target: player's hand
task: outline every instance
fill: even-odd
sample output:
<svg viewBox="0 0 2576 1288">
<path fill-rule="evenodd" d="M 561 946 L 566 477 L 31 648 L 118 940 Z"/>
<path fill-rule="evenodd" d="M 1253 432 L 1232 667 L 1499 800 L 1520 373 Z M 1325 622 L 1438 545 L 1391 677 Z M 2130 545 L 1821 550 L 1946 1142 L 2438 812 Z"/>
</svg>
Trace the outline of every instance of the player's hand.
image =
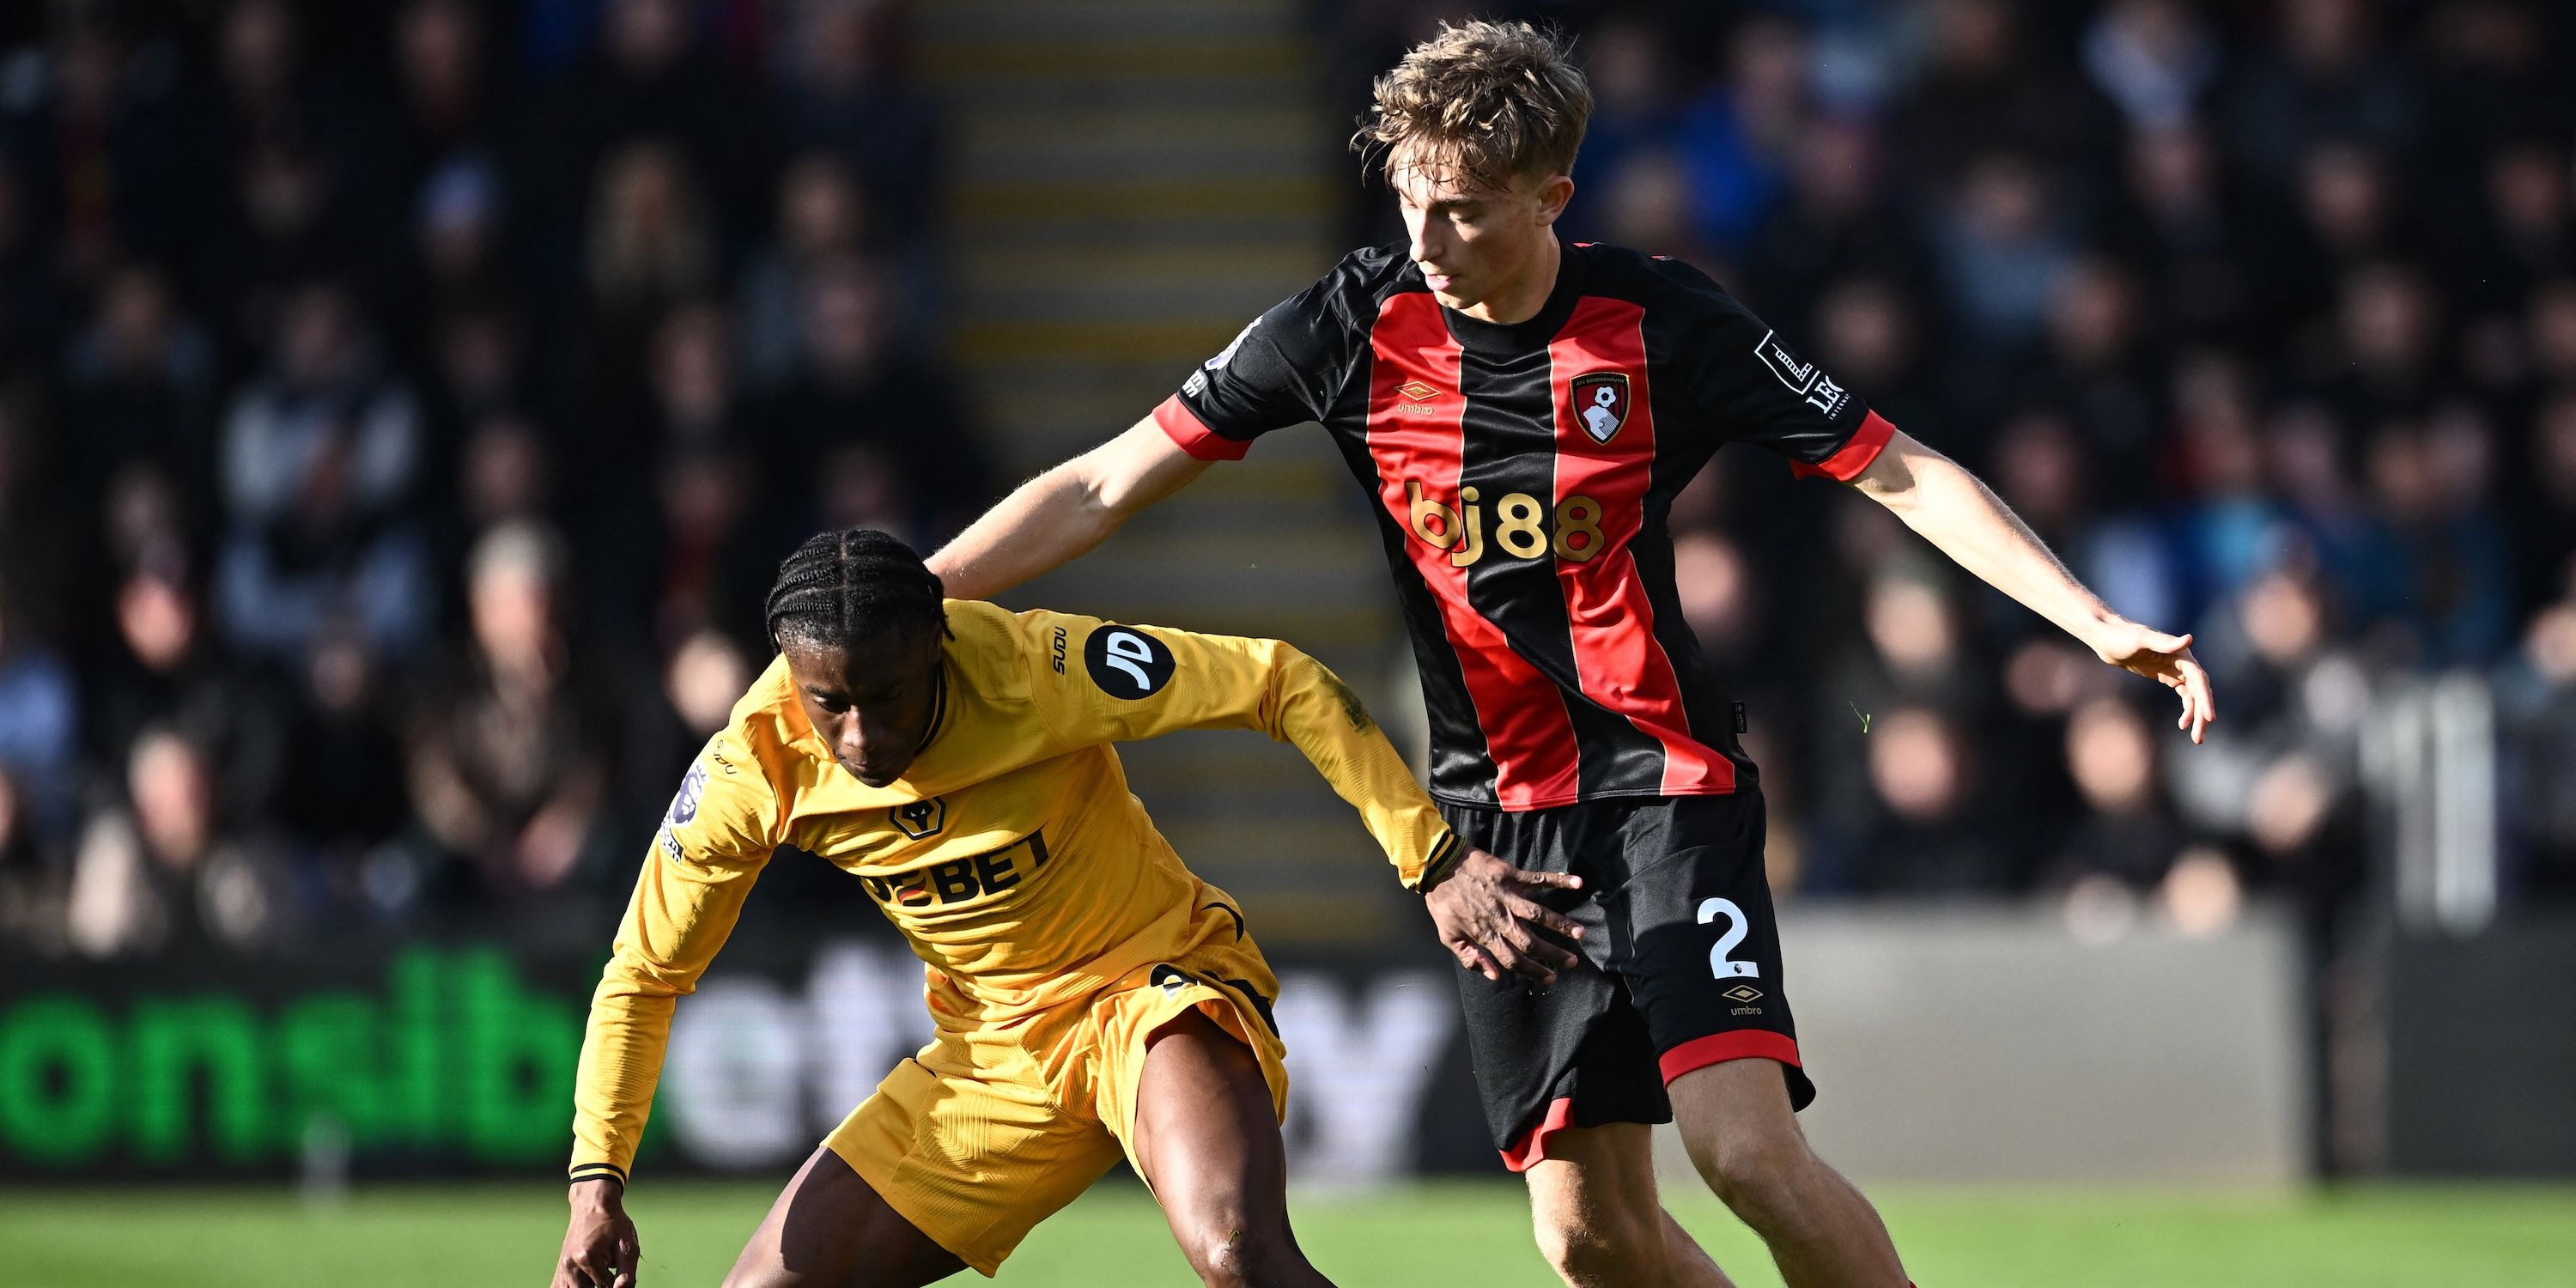
<svg viewBox="0 0 2576 1288">
<path fill-rule="evenodd" d="M 1582 929 L 1570 919 L 1534 901 L 1530 894 L 1547 889 L 1580 889 L 1582 880 L 1574 875 L 1521 870 L 1490 853 L 1472 848 L 1424 893 L 1442 943 L 1462 966 L 1499 982 L 1506 970 L 1542 985 L 1552 984 L 1558 971 L 1572 970 L 1580 960 L 1574 952 L 1535 933 L 1540 927 L 1570 939 L 1581 939 Z"/>
<path fill-rule="evenodd" d="M 622 1207 L 622 1187 L 613 1180 L 584 1180 L 570 1186 L 571 1219 L 550 1288 L 636 1288 L 640 1248 L 636 1228 Z"/>
<path fill-rule="evenodd" d="M 2182 708 L 2176 727 L 2187 731 L 2195 745 L 2203 742 L 2205 728 L 2217 719 L 2208 674 L 2190 653 L 2191 635 L 2168 635 L 2123 619 L 2108 625 L 2092 642 L 2095 653 L 2106 662 L 2162 683 L 2176 692 Z"/>
</svg>

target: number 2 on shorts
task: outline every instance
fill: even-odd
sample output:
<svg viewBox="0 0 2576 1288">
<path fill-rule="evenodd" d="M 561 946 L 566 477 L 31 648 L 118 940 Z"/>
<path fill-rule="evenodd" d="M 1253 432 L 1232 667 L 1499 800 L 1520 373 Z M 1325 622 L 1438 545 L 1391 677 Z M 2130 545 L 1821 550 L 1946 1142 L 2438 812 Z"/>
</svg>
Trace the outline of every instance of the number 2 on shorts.
<svg viewBox="0 0 2576 1288">
<path fill-rule="evenodd" d="M 1697 923 L 1708 924 L 1722 914 L 1728 919 L 1728 928 L 1719 938 L 1709 954 L 1713 975 L 1718 978 L 1739 977 L 1760 977 L 1759 965 L 1755 962 L 1731 960 L 1727 955 L 1745 939 L 1749 928 L 1749 921 L 1737 904 L 1727 898 L 1711 897 L 1701 903 L 1697 912 Z"/>
</svg>

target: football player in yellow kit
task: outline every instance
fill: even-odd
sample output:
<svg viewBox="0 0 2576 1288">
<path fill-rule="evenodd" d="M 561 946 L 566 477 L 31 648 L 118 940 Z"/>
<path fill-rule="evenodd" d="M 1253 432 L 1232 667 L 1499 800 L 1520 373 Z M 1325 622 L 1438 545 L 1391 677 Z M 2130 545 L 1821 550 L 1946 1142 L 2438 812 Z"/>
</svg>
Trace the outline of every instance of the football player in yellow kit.
<svg viewBox="0 0 2576 1288">
<path fill-rule="evenodd" d="M 1462 846 L 1355 696 L 1331 672 L 1287 644 L 1110 624 L 1084 617 L 948 600 L 914 551 L 880 532 L 855 530 L 817 535 L 784 564 L 766 611 L 780 653 L 692 766 L 652 845 L 591 1008 L 577 1082 L 570 1225 L 554 1279 L 558 1288 L 623 1288 L 634 1283 L 638 1240 L 621 1195 L 653 1095 L 673 1012 L 725 939 L 759 870 L 782 845 L 819 856 L 859 878 L 926 964 L 926 998 L 938 1035 L 830 1133 L 789 1184 L 725 1281 L 731 1288 L 926 1284 L 968 1267 L 990 1276 L 1026 1233 L 1125 1156 L 1156 1194 L 1186 1257 L 1207 1284 L 1326 1284 L 1298 1249 L 1287 1219 L 1279 1117 L 1285 1106 L 1284 1050 L 1270 1011 L 1277 987 L 1233 899 L 1187 870 L 1128 790 L 1113 743 L 1188 728 L 1254 728 L 1294 744 L 1356 809 L 1409 888 L 1459 858 Z M 1534 873 L 1493 915 L 1573 936 L 1576 927 L 1524 895 L 1574 877 Z"/>
</svg>

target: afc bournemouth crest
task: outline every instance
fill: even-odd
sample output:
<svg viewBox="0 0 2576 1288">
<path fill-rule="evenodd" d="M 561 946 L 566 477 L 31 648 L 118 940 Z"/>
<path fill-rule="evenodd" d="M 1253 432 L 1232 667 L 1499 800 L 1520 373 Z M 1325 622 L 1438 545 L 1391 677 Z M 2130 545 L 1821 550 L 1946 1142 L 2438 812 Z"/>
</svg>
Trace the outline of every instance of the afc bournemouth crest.
<svg viewBox="0 0 2576 1288">
<path fill-rule="evenodd" d="M 937 796 L 896 806 L 891 809 L 892 820 L 897 828 L 912 840 L 923 840 L 939 833 L 944 827 L 945 801 Z"/>
<path fill-rule="evenodd" d="M 1629 376 L 1623 372 L 1604 371 L 1586 374 L 1575 378 L 1570 385 L 1571 412 L 1595 442 L 1605 444 L 1621 429 L 1629 415 L 1631 395 Z"/>
</svg>

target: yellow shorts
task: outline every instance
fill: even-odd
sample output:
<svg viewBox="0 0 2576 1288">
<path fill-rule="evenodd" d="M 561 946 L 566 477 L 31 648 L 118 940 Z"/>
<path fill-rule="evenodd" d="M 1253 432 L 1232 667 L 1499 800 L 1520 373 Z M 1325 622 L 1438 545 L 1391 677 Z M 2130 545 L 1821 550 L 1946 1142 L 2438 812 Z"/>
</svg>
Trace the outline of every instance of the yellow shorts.
<svg viewBox="0 0 2576 1288">
<path fill-rule="evenodd" d="M 1284 1114 L 1287 1089 L 1284 1047 L 1267 1012 L 1277 983 L 1250 939 L 1205 941 L 1173 962 L 1140 968 L 1094 994 L 1006 1028 L 946 1031 L 897 1069 L 823 1141 L 901 1215 L 977 1271 L 989 1277 L 1033 1227 L 1077 1197 L 1123 1155 L 1134 1165 L 1131 1131 L 1149 1034 L 1196 1008 L 1257 1054 L 1277 1112 Z"/>
</svg>

